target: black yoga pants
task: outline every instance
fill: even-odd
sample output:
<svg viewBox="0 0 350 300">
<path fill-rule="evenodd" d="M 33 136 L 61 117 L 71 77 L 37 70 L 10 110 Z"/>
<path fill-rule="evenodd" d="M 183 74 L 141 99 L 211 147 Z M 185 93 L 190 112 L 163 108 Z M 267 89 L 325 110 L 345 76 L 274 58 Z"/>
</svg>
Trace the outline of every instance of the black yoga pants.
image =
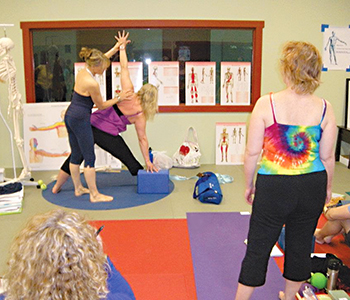
<svg viewBox="0 0 350 300">
<path fill-rule="evenodd" d="M 92 126 L 92 130 L 93 134 L 94 142 L 103 149 L 121 161 L 128 169 L 133 176 L 137 175 L 138 170 L 143 169 L 142 165 L 138 162 L 123 139 L 120 135 L 116 136 L 111 135 L 96 128 Z M 61 171 L 62 170 L 70 175 L 69 165 L 70 161 L 70 155 L 66 160 L 61 167 Z M 81 160 L 79 164 L 84 160 L 81 156 Z"/>
<path fill-rule="evenodd" d="M 248 236 L 248 243 L 245 257 L 242 264 L 239 280 L 240 283 L 249 286 L 262 286 L 265 282 L 266 272 L 271 250 L 277 241 L 282 228 L 285 224 L 285 254 L 284 271 L 283 276 L 287 279 L 293 281 L 303 281 L 309 279 L 311 275 L 311 260 L 310 255 L 312 244 L 313 235 L 316 228 L 319 217 L 322 212 L 325 202 L 326 197 L 327 177 L 326 171 L 321 171 L 307 174 L 290 176 L 284 175 L 262 175 L 258 174 L 256 184 L 256 190 L 250 222 L 250 226 Z"/>
</svg>

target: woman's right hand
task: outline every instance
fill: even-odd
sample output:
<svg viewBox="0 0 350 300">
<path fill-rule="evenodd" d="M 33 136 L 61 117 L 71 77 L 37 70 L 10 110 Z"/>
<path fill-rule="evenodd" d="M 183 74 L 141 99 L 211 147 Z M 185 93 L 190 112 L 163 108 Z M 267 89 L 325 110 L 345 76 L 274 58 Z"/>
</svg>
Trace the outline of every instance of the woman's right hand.
<svg viewBox="0 0 350 300">
<path fill-rule="evenodd" d="M 123 90 L 118 94 L 120 98 L 120 100 L 118 102 L 129 100 L 131 100 L 133 95 L 133 94 L 132 90 L 128 89 L 130 90 Z"/>
<path fill-rule="evenodd" d="M 250 205 L 252 205 L 253 201 L 254 201 L 255 187 L 248 187 L 247 189 L 246 187 L 245 194 L 245 198 L 246 202 Z"/>
<path fill-rule="evenodd" d="M 147 160 L 146 165 L 147 172 L 151 172 L 151 173 L 160 171 L 158 169 L 152 162 L 148 161 Z"/>
</svg>

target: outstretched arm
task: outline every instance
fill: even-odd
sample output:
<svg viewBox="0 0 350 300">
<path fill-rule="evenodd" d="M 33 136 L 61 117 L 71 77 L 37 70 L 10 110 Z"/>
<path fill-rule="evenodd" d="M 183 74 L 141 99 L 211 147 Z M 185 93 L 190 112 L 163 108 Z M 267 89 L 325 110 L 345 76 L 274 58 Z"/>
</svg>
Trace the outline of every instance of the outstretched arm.
<svg viewBox="0 0 350 300">
<path fill-rule="evenodd" d="M 348 44 L 346 42 L 341 40 L 338 38 L 337 39 L 338 41 L 346 45 Z"/>
<path fill-rule="evenodd" d="M 37 127 L 34 125 L 30 127 L 29 128 L 30 131 L 46 131 L 56 129 L 60 127 L 65 127 L 65 123 L 62 121 L 60 121 L 48 126 Z"/>
<path fill-rule="evenodd" d="M 133 84 L 131 80 L 128 68 L 128 60 L 126 51 L 126 47 L 130 42 L 130 40 L 128 40 L 129 33 L 125 33 L 124 29 L 123 32 L 118 32 L 118 36 L 115 36 L 115 37 L 119 44 L 120 57 L 121 73 L 121 84 L 122 90 L 133 90 Z"/>
<path fill-rule="evenodd" d="M 114 54 L 116 54 L 120 47 L 120 43 L 117 41 L 113 47 L 108 51 L 105 54 L 106 57 L 110 59 Z"/>
<path fill-rule="evenodd" d="M 135 128 L 137 133 L 140 148 L 145 161 L 147 171 L 153 172 L 154 171 L 158 172 L 158 170 L 153 164 L 150 160 L 149 155 L 148 148 L 149 150 L 149 145 L 148 140 L 146 134 L 146 120 L 143 114 L 142 114 L 137 117 L 137 119 L 134 124 L 135 124 Z"/>
</svg>

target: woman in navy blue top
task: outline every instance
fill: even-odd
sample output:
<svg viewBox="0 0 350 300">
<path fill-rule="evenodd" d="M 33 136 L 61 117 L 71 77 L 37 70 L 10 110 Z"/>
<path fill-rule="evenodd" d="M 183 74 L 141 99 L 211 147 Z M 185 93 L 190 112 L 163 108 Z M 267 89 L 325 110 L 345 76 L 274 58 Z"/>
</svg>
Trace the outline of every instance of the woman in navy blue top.
<svg viewBox="0 0 350 300">
<path fill-rule="evenodd" d="M 71 103 L 67 110 L 65 117 L 65 123 L 67 128 L 71 150 L 70 170 L 75 190 L 75 195 L 80 196 L 85 193 L 90 193 L 90 202 L 103 202 L 112 201 L 113 197 L 101 194 L 98 190 L 96 184 L 94 142 L 90 121 L 92 107 L 96 105 L 99 110 L 103 110 L 112 106 L 121 100 L 126 100 L 131 95 L 131 91 L 123 91 L 120 95 L 113 99 L 107 101 L 103 101 L 100 91 L 100 87 L 95 78 L 97 74 L 102 75 L 105 70 L 109 67 L 110 63 L 109 58 L 119 50 L 120 44 L 118 41 L 105 55 L 100 50 L 83 47 L 79 55 L 86 62 L 86 67 L 77 74 Z M 84 175 L 88 186 L 88 190 L 81 184 L 79 166 L 83 158 L 84 160 Z"/>
</svg>

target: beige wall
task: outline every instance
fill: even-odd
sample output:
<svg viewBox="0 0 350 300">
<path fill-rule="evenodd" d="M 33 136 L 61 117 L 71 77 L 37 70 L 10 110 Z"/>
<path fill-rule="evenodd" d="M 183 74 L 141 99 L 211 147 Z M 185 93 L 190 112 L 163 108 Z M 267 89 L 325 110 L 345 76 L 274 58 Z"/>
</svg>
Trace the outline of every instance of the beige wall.
<svg viewBox="0 0 350 300">
<path fill-rule="evenodd" d="M 277 63 L 282 44 L 289 40 L 304 40 L 314 43 L 321 51 L 323 39 L 321 31 L 321 24 L 344 27 L 349 25 L 350 1 L 346 0 L 262 0 L 222 0 L 218 1 L 188 0 L 167 1 L 151 0 L 146 1 L 136 0 L 131 1 L 109 0 L 100 1 L 66 0 L 45 1 L 1 0 L 0 23 L 12 23 L 16 25 L 7 29 L 7 35 L 16 43 L 16 48 L 12 52 L 16 63 L 19 89 L 25 102 L 24 70 L 23 63 L 22 33 L 20 27 L 20 21 L 75 20 L 127 19 L 186 19 L 231 20 L 265 20 L 265 26 L 263 34 L 262 85 L 261 94 L 282 89 L 283 85 L 278 72 Z M 184 138 L 188 126 L 193 126 L 197 129 L 202 155 L 201 163 L 215 163 L 215 122 L 246 122 L 250 115 L 246 113 L 198 113 L 166 114 L 162 113 L 157 116 L 155 121 L 149 124 L 147 130 L 150 144 L 154 150 L 166 150 L 171 156 Z M 327 99 L 333 104 L 338 126 L 344 123 L 345 80 L 350 74 L 343 71 L 329 71 L 322 74 L 323 85 L 317 90 L 317 94 Z M 1 153 L 0 158 L 0 167 L 11 167 L 11 155 L 9 138 L 4 125 L 0 120 Z M 138 159 L 142 158 L 136 138 L 135 131 L 131 129 L 123 135 Z M 0 104 L 2 113 L 6 115 L 8 100 L 7 85 L 0 83 Z M 21 165 L 18 154 L 15 160 Z"/>
</svg>

